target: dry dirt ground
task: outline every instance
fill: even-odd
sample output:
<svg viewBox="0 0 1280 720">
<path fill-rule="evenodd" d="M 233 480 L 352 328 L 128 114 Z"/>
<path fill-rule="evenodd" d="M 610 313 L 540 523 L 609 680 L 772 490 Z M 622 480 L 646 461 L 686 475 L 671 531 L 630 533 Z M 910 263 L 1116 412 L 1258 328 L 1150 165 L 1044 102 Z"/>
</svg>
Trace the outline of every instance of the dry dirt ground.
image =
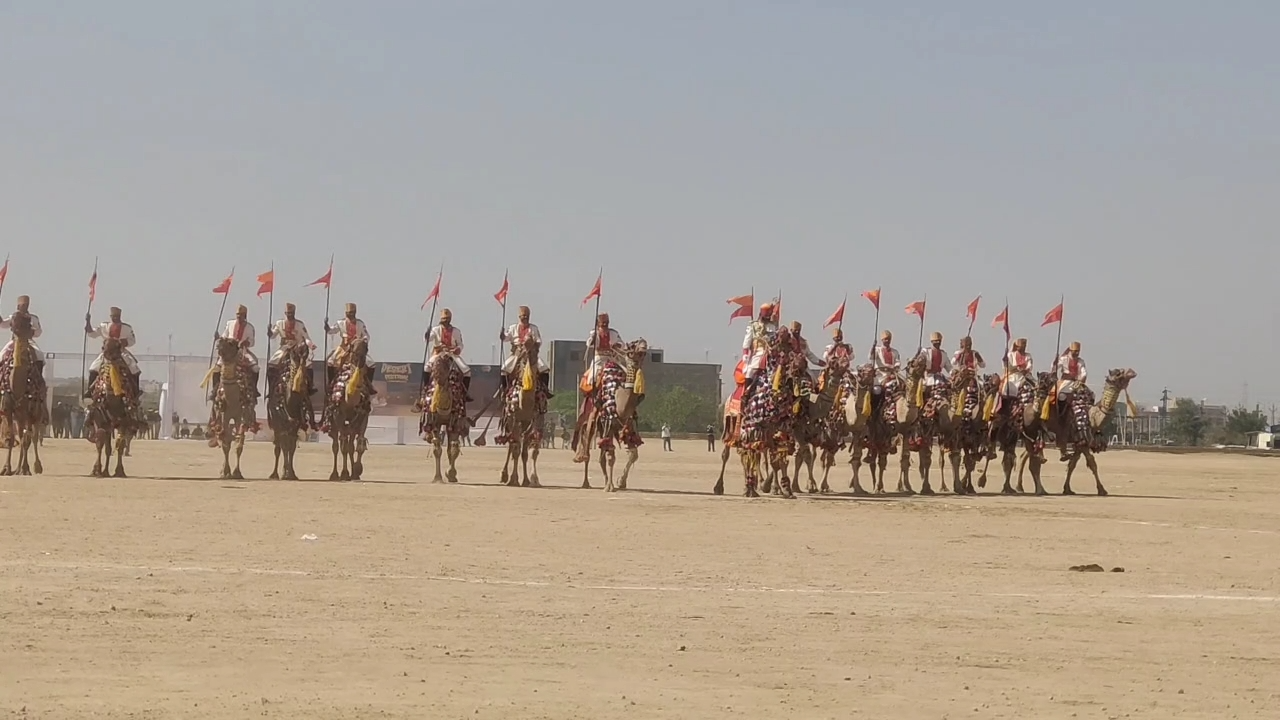
<svg viewBox="0 0 1280 720">
<path fill-rule="evenodd" d="M 90 447 L 83 441 L 48 441 L 43 478 L 0 478 L 0 717 L 67 718 L 881 718 L 1280 718 L 1280 460 L 1216 455 L 1174 456 L 1117 451 L 1101 456 L 1111 496 L 753 500 L 708 495 L 719 465 L 701 442 L 679 442 L 670 454 L 650 440 L 626 493 L 579 490 L 580 473 L 563 450 L 544 452 L 541 490 L 496 487 L 501 450 L 465 448 L 460 485 L 429 485 L 429 454 L 423 447 L 373 447 L 363 483 L 216 480 L 217 453 L 198 442 L 137 442 L 128 479 L 89 479 Z M 310 446 L 299 461 L 305 477 L 327 477 L 328 449 Z M 245 467 L 257 479 L 270 472 L 270 447 L 255 444 L 246 452 Z M 1123 566 L 1124 574 L 1070 572 L 1069 565 Z M 1051 489 L 1060 489 L 1062 471 L 1055 461 L 1048 474 Z M 741 478 L 733 471 L 728 491 L 741 492 Z"/>
</svg>

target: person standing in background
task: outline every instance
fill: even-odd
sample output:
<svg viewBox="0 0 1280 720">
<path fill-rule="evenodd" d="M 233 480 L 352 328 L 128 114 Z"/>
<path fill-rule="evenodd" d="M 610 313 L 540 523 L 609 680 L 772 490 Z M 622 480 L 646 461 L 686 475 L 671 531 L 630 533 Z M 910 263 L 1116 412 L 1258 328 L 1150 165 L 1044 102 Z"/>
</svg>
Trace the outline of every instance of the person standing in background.
<svg viewBox="0 0 1280 720">
<path fill-rule="evenodd" d="M 663 441 L 663 447 L 664 451 L 672 451 L 671 438 L 671 431 L 668 424 L 664 423 L 661 427 L 660 434 Z"/>
</svg>

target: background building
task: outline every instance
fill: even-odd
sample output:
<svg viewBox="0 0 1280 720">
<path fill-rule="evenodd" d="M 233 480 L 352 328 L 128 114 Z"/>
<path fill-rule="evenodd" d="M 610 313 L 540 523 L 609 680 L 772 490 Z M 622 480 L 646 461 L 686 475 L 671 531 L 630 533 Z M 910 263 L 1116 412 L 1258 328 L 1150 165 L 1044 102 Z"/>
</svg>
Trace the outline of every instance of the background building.
<svg viewBox="0 0 1280 720">
<path fill-rule="evenodd" d="M 644 367 L 647 397 L 656 397 L 676 387 L 680 387 L 706 401 L 719 406 L 722 400 L 721 365 L 711 363 L 669 363 L 665 361 L 665 352 L 659 348 L 650 348 Z M 551 340 L 547 345 L 545 358 L 551 374 L 550 381 L 553 393 L 574 393 L 583 373 L 586 342 L 582 340 Z"/>
</svg>

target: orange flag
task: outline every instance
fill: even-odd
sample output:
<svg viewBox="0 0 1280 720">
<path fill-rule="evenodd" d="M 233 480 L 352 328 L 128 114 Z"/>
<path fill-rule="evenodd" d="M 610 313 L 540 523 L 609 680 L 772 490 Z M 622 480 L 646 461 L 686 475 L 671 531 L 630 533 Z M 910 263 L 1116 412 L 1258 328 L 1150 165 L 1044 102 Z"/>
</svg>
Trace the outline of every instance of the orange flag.
<svg viewBox="0 0 1280 720">
<path fill-rule="evenodd" d="M 274 283 L 274 270 L 270 270 L 257 276 L 257 281 L 261 284 L 256 294 L 259 298 L 264 294 L 268 294 L 273 293 Z"/>
</svg>

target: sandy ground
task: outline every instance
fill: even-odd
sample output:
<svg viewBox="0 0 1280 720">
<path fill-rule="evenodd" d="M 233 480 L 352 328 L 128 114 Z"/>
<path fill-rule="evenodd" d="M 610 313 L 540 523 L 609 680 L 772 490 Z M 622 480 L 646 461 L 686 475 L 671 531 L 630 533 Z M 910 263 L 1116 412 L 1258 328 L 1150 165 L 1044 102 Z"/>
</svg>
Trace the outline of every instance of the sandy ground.
<svg viewBox="0 0 1280 720">
<path fill-rule="evenodd" d="M 580 472 L 563 450 L 544 453 L 541 490 L 496 487 L 501 450 L 465 448 L 460 485 L 429 485 L 430 454 L 422 447 L 373 447 L 361 483 L 216 480 L 217 453 L 198 442 L 137 442 L 126 481 L 83 478 L 93 461 L 87 442 L 48 441 L 41 478 L 0 478 L 0 716 L 52 718 L 615 718 L 1185 718 L 1280 717 L 1280 460 L 1212 455 L 1173 456 L 1116 451 L 1102 457 L 1111 496 L 753 500 L 708 495 L 719 465 L 701 442 L 678 442 L 673 453 L 650 440 L 626 494 L 579 490 Z M 313 445 L 299 463 L 305 477 L 327 477 L 329 452 Z M 270 472 L 270 447 L 255 444 L 246 452 L 245 469 L 260 479 Z M 1089 563 L 1126 568 L 1124 574 L 1069 572 L 1068 566 Z M 1055 462 L 1047 477 L 1060 490 L 1062 470 Z M 742 491 L 735 472 L 728 491 Z"/>
</svg>

